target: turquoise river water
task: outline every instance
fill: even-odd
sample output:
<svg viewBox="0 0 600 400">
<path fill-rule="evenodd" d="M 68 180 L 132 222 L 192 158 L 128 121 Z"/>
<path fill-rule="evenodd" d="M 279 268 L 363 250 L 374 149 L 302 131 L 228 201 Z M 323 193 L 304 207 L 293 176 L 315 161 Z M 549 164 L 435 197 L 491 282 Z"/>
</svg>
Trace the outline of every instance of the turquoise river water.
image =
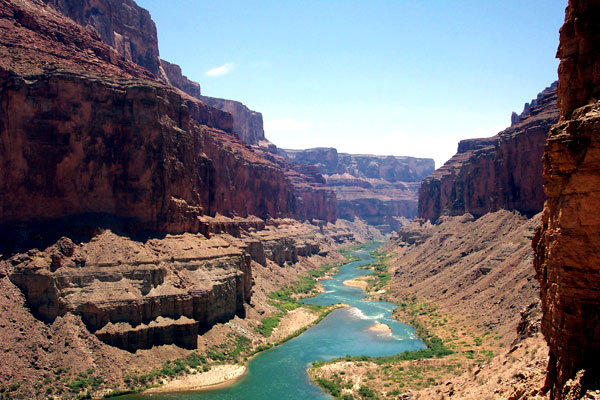
<svg viewBox="0 0 600 400">
<path fill-rule="evenodd" d="M 307 371 L 312 362 L 350 355 L 358 356 L 362 355 L 379 356 L 396 354 L 408 350 L 417 350 L 425 347 L 422 341 L 415 337 L 413 328 L 399 322 L 390 316 L 396 306 L 390 302 L 367 301 L 363 290 L 343 285 L 343 281 L 372 273 L 372 271 L 356 268 L 372 263 L 375 259 L 368 253 L 377 246 L 372 245 L 362 250 L 354 252 L 362 260 L 352 262 L 340 267 L 339 271 L 332 279 L 322 281 L 325 292 L 315 297 L 303 300 L 309 304 L 328 305 L 342 303 L 351 306 L 334 310 L 318 324 L 309 329 L 301 335 L 279 346 L 259 354 L 249 362 L 247 373 L 234 385 L 216 390 L 193 392 L 184 392 L 127 396 L 127 399 L 186 399 L 213 400 L 236 399 L 260 400 L 267 399 L 332 399 L 329 395 L 310 381 Z M 393 330 L 391 335 L 367 331 L 376 321 L 386 324 Z"/>
</svg>

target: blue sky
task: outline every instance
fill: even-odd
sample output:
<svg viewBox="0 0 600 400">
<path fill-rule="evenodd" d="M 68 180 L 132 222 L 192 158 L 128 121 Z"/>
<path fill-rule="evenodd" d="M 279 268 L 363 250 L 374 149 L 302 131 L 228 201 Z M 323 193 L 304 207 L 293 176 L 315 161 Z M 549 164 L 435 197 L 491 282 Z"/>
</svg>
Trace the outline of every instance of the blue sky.
<svg viewBox="0 0 600 400">
<path fill-rule="evenodd" d="M 567 0 L 447 0 L 281 1 L 191 1 L 137 0 L 139 5 L 149 10 L 157 25 L 161 58 L 180 65 L 189 78 L 199 82 L 205 95 L 239 100 L 252 109 L 263 113 L 266 137 L 282 148 L 336 147 L 341 152 L 404 155 L 435 158 L 437 168 L 455 153 L 458 141 L 466 138 L 490 136 L 509 125 L 511 111 L 520 112 L 524 104 L 556 79 L 558 62 L 555 55 Z"/>
</svg>

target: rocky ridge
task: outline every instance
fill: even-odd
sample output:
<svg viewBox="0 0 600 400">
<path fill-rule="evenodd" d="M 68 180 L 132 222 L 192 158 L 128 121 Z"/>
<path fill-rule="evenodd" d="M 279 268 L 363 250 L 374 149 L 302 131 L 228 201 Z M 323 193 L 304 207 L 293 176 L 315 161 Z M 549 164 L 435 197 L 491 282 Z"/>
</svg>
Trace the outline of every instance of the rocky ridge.
<svg viewBox="0 0 600 400">
<path fill-rule="evenodd" d="M 467 212 L 476 217 L 501 209 L 516 210 L 530 216 L 542 211 L 544 200 L 541 159 L 547 134 L 551 127 L 558 119 L 558 109 L 556 105 L 556 84 L 552 84 L 538 95 L 534 101 L 525 105 L 523 113 L 512 117 L 513 125 L 492 138 L 463 140 L 459 143 L 457 154 L 423 181 L 419 193 L 419 205 L 418 216 L 434 221 L 442 215 L 460 215 Z"/>
<path fill-rule="evenodd" d="M 600 356 L 600 276 L 596 259 L 600 249 L 600 218 L 597 210 L 600 205 L 600 103 L 597 98 L 600 91 L 600 28 L 597 23 L 600 13 L 600 4 L 594 1 L 570 0 L 566 12 L 565 21 L 560 31 L 560 43 L 557 55 L 560 59 L 558 93 L 560 120 L 551 130 L 547 141 L 543 160 L 546 200 L 540 228 L 534 239 L 535 259 L 534 263 L 540 284 L 543 314 L 542 329 L 550 348 L 546 387 L 553 399 L 579 398 L 588 390 L 600 388 L 600 368 L 597 360 Z M 579 383 L 576 391 L 573 382 L 568 380 L 575 380 Z"/>
</svg>

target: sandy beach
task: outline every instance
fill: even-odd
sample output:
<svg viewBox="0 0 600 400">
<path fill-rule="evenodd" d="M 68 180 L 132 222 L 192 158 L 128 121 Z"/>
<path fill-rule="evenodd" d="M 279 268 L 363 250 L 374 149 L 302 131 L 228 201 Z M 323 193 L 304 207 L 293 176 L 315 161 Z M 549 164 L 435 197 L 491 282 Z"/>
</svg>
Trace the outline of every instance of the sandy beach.
<svg viewBox="0 0 600 400">
<path fill-rule="evenodd" d="M 375 322 L 375 324 L 369 328 L 367 329 L 370 331 L 382 333 L 387 333 L 391 334 L 392 332 L 391 328 L 387 325 L 379 322 Z"/>
<path fill-rule="evenodd" d="M 191 391 L 211 389 L 228 385 L 233 383 L 246 372 L 246 367 L 239 365 L 217 365 L 212 367 L 209 371 L 189 375 L 169 381 L 165 381 L 163 385 L 159 387 L 149 389 L 145 393 L 175 392 L 180 391 Z"/>
<path fill-rule="evenodd" d="M 276 342 L 313 323 L 318 317 L 318 315 L 310 311 L 303 308 L 298 308 L 298 309 L 288 312 L 281 320 L 279 325 L 274 330 L 269 340 L 273 342 Z"/>
<path fill-rule="evenodd" d="M 352 280 L 347 280 L 342 283 L 346 286 L 355 287 L 356 287 L 366 291 L 368 284 L 367 282 L 363 280 L 351 279 Z"/>
</svg>

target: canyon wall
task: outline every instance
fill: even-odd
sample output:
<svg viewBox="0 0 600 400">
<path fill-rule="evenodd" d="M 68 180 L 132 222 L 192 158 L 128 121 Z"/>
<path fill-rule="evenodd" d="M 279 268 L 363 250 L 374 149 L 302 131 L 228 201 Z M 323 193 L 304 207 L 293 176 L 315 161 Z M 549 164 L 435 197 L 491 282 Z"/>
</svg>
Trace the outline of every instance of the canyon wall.
<svg viewBox="0 0 600 400">
<path fill-rule="evenodd" d="M 579 382 L 581 395 L 587 389 L 598 389 L 600 384 L 600 273 L 597 258 L 600 251 L 600 143 L 600 47 L 600 4 L 596 1 L 570 0 L 566 12 L 565 22 L 560 31 L 560 43 L 557 55 L 560 59 L 558 93 L 558 98 L 561 115 L 560 121 L 550 131 L 543 158 L 546 199 L 541 226 L 534 239 L 535 259 L 534 263 L 540 284 L 543 314 L 542 330 L 549 344 L 550 352 L 546 387 L 551 390 L 551 397 L 557 399 L 574 398 L 576 385 L 566 383 L 580 370 L 586 370 Z"/>
<path fill-rule="evenodd" d="M 74 314 L 98 340 L 129 351 L 173 343 L 185 348 L 196 348 L 198 335 L 215 324 L 244 314 L 252 293 L 252 265 L 275 263 L 282 267 L 325 250 L 314 239 L 327 221 L 335 220 L 335 199 L 332 191 L 318 192 L 324 182 L 320 175 L 298 174 L 298 184 L 277 160 L 269 161 L 234 135 L 232 116 L 162 82 L 151 72 L 105 43 L 95 29 L 81 26 L 54 9 L 67 6 L 71 13 L 87 16 L 110 15 L 111 8 L 75 10 L 73 4 L 62 2 L 51 5 L 35 0 L 0 2 L 0 247 L 1 278 L 20 288 L 33 315 L 49 323 Z M 302 239 L 295 230 L 276 236 L 265 223 L 281 217 L 322 218 Z M 251 236 L 258 231 L 270 231 L 270 235 Z M 101 20 L 118 26 L 113 17 Z"/>
<path fill-rule="evenodd" d="M 183 74 L 180 66 L 176 64 L 173 64 L 161 59 L 160 62 L 162 68 L 170 84 L 181 90 L 186 93 L 193 97 L 200 99 L 201 93 L 201 88 L 199 83 L 190 80 L 185 76 Z"/>
<path fill-rule="evenodd" d="M 0 76 L 4 82 L 0 95 L 2 108 L 0 131 L 1 172 L 4 177 L 1 183 L 0 224 L 14 224 L 59 218 L 79 214 L 101 213 L 135 220 L 139 228 L 170 232 L 197 232 L 199 228 L 198 216 L 217 213 L 272 218 L 298 215 L 304 218 L 335 219 L 335 212 L 311 213 L 311 208 L 298 206 L 303 202 L 281 168 L 250 149 L 234 135 L 231 114 L 209 106 L 160 82 L 144 68 L 140 68 L 103 43 L 94 31 L 82 28 L 49 7 L 38 3 L 16 2 L 3 5 L 3 17 L 6 22 L 2 27 Z M 326 194 L 313 202 L 328 202 Z"/>
<path fill-rule="evenodd" d="M 204 96 L 200 96 L 200 100 L 211 106 L 231 114 L 234 120 L 233 130 L 244 143 L 251 145 L 257 145 L 266 140 L 264 135 L 262 114 L 258 112 L 250 110 L 243 104 L 237 101 Z"/>
<path fill-rule="evenodd" d="M 280 154 L 292 162 L 302 165 L 313 166 L 324 176 L 328 187 L 334 189 L 337 200 L 337 218 L 351 220 L 358 217 L 386 232 L 394 231 L 402 224 L 403 218 L 415 218 L 417 214 L 417 199 L 420 181 L 434 170 L 434 161 L 430 159 L 409 157 L 367 155 L 340 153 L 334 148 L 312 148 L 314 149 L 299 150 L 277 149 Z"/>
<path fill-rule="evenodd" d="M 457 154 L 423 181 L 420 187 L 418 217 L 434 221 L 442 215 L 459 215 L 469 212 L 476 217 L 501 209 L 516 210 L 530 216 L 541 211 L 545 198 L 542 186 L 542 168 L 541 159 L 547 134 L 551 127 L 558 119 L 559 112 L 556 103 L 556 84 L 552 84 L 538 95 L 530 104 L 526 104 L 521 115 L 513 114 L 511 126 L 492 138 L 463 140 L 459 143 Z"/>
<path fill-rule="evenodd" d="M 115 49 L 127 59 L 145 68 L 162 81 L 166 81 L 160 64 L 157 33 L 156 27 L 148 11 L 140 7 L 132 0 L 43 0 L 44 2 L 53 6 L 63 14 L 98 35 L 107 44 Z"/>
<path fill-rule="evenodd" d="M 264 134 L 262 114 L 251 110 L 240 102 L 234 100 L 230 100 L 206 96 L 201 95 L 200 85 L 196 82 L 190 80 L 182 74 L 182 70 L 178 65 L 170 63 L 164 60 L 160 60 L 164 72 L 170 84 L 190 95 L 213 107 L 231 114 L 233 118 L 233 132 L 245 143 L 251 145 L 258 145 L 266 141 Z"/>
</svg>

